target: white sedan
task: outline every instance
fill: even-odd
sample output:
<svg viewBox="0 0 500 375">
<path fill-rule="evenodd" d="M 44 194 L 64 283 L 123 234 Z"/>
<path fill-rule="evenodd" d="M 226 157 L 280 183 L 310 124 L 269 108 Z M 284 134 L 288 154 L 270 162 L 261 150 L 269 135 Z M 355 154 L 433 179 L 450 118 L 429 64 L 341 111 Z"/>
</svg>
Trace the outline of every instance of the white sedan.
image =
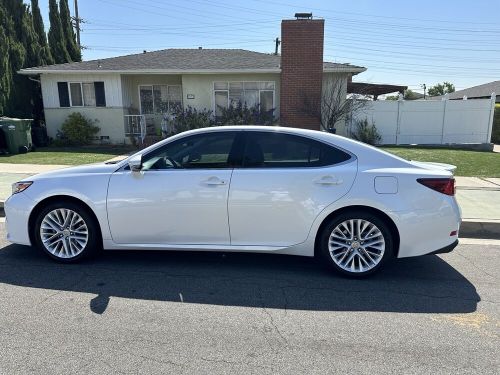
<svg viewBox="0 0 500 375">
<path fill-rule="evenodd" d="M 368 145 L 328 133 L 289 128 L 228 126 L 200 129 L 179 134 L 145 149 L 118 163 L 106 163 L 75 167 L 37 175 L 14 184 L 12 196 L 5 203 L 8 240 L 15 243 L 35 246 L 52 258 L 62 262 L 75 262 L 101 249 L 228 251 L 318 256 L 330 267 L 344 275 L 363 276 L 378 271 L 390 257 L 403 258 L 451 251 L 457 245 L 461 213 L 456 201 L 453 175 L 447 166 L 407 161 Z"/>
</svg>

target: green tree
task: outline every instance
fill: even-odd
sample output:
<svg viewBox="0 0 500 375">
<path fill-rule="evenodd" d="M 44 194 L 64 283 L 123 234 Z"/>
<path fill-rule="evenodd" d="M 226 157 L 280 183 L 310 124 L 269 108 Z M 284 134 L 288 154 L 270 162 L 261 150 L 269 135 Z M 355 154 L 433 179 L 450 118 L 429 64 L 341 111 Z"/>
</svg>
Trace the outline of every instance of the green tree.
<svg viewBox="0 0 500 375">
<path fill-rule="evenodd" d="M 38 0 L 31 0 L 31 7 L 33 22 L 33 26 L 36 34 L 38 38 L 38 43 L 40 47 L 40 55 L 41 65 L 50 65 L 54 63 L 47 41 L 47 38 L 43 21 L 38 3 Z"/>
<path fill-rule="evenodd" d="M 7 114 L 6 111 L 11 89 L 11 74 L 9 60 L 9 42 L 3 26 L 0 23 L 0 115 Z M 0 17 L 3 17 L 5 13 L 0 7 Z"/>
<path fill-rule="evenodd" d="M 3 32 L 2 38 L 6 40 L 3 44 L 4 53 L 0 58 L 5 59 L 2 63 L 3 66 L 0 80 L 7 91 L 2 96 L 4 97 L 2 107 L 2 111 L 4 115 L 15 116 L 23 116 L 30 113 L 30 108 L 24 108 L 20 114 L 18 111 L 18 107 L 17 103 L 22 92 L 22 88 L 18 87 L 19 81 L 16 76 L 16 72 L 23 67 L 27 53 L 24 43 L 26 37 L 25 33 L 30 33 L 25 28 L 26 24 L 25 19 L 26 7 L 21 0 L 0 0 L 0 26 Z"/>
<path fill-rule="evenodd" d="M 455 87 L 452 83 L 448 82 L 442 82 L 444 83 L 439 83 L 429 89 L 428 92 L 429 96 L 437 96 L 444 95 L 448 93 L 451 93 L 455 91 Z"/>
<path fill-rule="evenodd" d="M 404 100 L 414 100 L 419 99 L 423 97 L 423 95 L 416 92 L 410 89 L 406 89 L 404 92 Z M 385 100 L 397 100 L 399 99 L 399 95 L 392 95 L 386 97 Z"/>
<path fill-rule="evenodd" d="M 31 80 L 26 76 L 16 73 L 23 68 L 37 66 L 52 63 L 51 59 L 47 60 L 40 42 L 41 38 L 35 28 L 35 23 L 28 5 L 24 4 L 22 0 L 0 0 L 0 113 L 8 116 L 40 119 L 43 118 L 43 109 L 39 84 Z M 38 5 L 35 1 L 36 9 L 39 13 Z M 45 37 L 42 24 L 42 36 Z"/>
<path fill-rule="evenodd" d="M 40 47 L 36 33 L 33 26 L 33 21 L 29 7 L 19 0 L 18 4 L 20 12 L 19 17 L 14 19 L 16 26 L 17 36 L 17 40 L 25 51 L 24 58 L 19 67 L 12 71 L 13 77 L 13 89 L 11 93 L 9 110 L 11 115 L 17 117 L 24 117 L 28 118 L 35 117 L 39 118 L 40 114 L 33 114 L 33 107 L 35 98 L 39 89 L 37 83 L 32 81 L 26 76 L 18 74 L 17 71 L 22 68 L 37 66 L 41 65 L 40 52 Z"/>
<path fill-rule="evenodd" d="M 64 63 L 72 61 L 70 56 L 66 47 L 66 43 L 58 8 L 56 0 L 49 0 L 49 14 L 50 26 L 48 34 L 48 40 L 50 49 L 54 60 L 56 64 Z"/>
<path fill-rule="evenodd" d="M 61 23 L 67 50 L 73 62 L 81 61 L 81 52 L 77 44 L 75 35 L 72 24 L 71 17 L 68 4 L 68 0 L 59 0 L 60 15 Z"/>
</svg>

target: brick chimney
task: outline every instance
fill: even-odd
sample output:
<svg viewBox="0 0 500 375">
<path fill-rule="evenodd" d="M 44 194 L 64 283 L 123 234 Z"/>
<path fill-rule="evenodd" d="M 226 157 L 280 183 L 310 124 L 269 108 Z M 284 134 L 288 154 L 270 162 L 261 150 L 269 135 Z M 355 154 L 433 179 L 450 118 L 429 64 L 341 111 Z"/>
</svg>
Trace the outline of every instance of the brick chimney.
<svg viewBox="0 0 500 375">
<path fill-rule="evenodd" d="M 304 113 L 303 108 L 304 97 L 306 97 L 319 108 L 320 104 L 322 88 L 323 66 L 324 19 L 313 19 L 311 14 L 306 14 L 307 18 L 302 18 L 298 13 L 295 20 L 283 20 L 281 24 L 281 79 L 280 102 L 280 121 L 282 126 L 297 127 L 318 130 L 320 129 L 320 123 L 318 119 Z"/>
</svg>

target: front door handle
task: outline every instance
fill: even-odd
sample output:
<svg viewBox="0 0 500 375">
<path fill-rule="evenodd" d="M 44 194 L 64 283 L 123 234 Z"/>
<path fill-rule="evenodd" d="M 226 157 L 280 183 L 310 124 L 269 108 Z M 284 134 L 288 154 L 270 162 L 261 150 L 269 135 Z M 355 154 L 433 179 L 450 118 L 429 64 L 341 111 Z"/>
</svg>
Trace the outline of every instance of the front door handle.
<svg viewBox="0 0 500 375">
<path fill-rule="evenodd" d="M 215 176 L 213 176 L 201 182 L 207 185 L 226 185 L 226 180 L 221 179 Z"/>
<path fill-rule="evenodd" d="M 324 176 L 314 181 L 316 184 L 323 185 L 339 185 L 343 183 L 343 181 L 341 178 L 333 176 Z"/>
</svg>

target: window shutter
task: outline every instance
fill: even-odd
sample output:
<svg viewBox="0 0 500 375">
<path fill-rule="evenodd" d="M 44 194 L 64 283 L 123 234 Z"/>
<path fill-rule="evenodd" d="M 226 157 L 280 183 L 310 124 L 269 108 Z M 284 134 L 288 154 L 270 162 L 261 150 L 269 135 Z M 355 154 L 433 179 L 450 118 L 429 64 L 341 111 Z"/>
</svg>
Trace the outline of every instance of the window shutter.
<svg viewBox="0 0 500 375">
<path fill-rule="evenodd" d="M 96 107 L 105 107 L 106 105 L 104 82 L 100 81 L 102 82 L 94 82 Z"/>
<path fill-rule="evenodd" d="M 58 91 L 59 97 L 60 107 L 70 107 L 69 93 L 68 86 L 67 82 L 59 82 L 57 83 L 58 87 Z"/>
</svg>

